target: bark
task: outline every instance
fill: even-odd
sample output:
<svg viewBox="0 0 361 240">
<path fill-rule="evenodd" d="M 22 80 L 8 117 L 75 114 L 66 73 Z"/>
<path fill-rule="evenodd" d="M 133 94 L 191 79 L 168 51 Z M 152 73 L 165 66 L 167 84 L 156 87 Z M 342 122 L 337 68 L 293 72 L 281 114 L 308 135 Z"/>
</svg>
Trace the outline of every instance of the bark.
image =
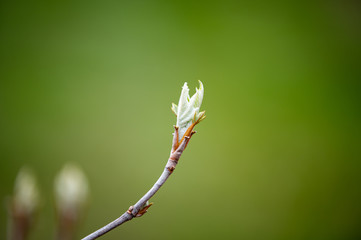
<svg viewBox="0 0 361 240">
<path fill-rule="evenodd" d="M 195 132 L 191 131 L 182 139 L 185 139 L 178 144 L 178 127 L 175 126 L 175 131 L 173 135 L 173 141 L 170 156 L 166 165 L 161 175 L 157 181 L 153 186 L 134 206 L 130 206 L 129 209 L 118 218 L 98 230 L 94 232 L 82 239 L 83 240 L 90 240 L 95 239 L 101 236 L 124 223 L 136 217 L 142 216 L 152 204 L 146 205 L 147 201 L 155 194 L 166 181 L 175 169 L 177 164 L 191 137 Z"/>
</svg>

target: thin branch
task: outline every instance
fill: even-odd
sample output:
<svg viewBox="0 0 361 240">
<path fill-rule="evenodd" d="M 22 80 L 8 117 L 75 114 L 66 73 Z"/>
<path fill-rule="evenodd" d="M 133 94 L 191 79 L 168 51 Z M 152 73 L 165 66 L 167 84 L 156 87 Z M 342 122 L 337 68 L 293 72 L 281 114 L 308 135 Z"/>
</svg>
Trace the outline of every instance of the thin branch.
<svg viewBox="0 0 361 240">
<path fill-rule="evenodd" d="M 178 140 L 178 127 L 174 126 L 175 130 L 173 136 L 173 140 L 171 153 L 163 172 L 157 181 L 153 186 L 134 206 L 130 206 L 129 209 L 118 218 L 105 226 L 94 232 L 82 239 L 83 240 L 92 240 L 97 238 L 101 236 L 124 223 L 134 218 L 135 217 L 139 217 L 143 215 L 151 205 L 151 204 L 146 205 L 147 201 L 155 194 L 166 181 L 175 169 L 177 164 L 191 137 L 195 132 L 191 131 L 184 139 L 179 145 Z"/>
</svg>

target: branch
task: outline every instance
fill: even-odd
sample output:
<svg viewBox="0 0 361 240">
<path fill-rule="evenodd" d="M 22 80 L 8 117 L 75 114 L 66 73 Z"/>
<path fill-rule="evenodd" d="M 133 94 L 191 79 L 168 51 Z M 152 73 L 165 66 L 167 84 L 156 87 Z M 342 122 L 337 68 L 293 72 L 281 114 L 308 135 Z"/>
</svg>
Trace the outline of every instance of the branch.
<svg viewBox="0 0 361 240">
<path fill-rule="evenodd" d="M 118 218 L 105 226 L 94 232 L 82 239 L 83 240 L 92 240 L 97 238 L 101 236 L 124 223 L 136 217 L 139 217 L 146 213 L 148 208 L 153 204 L 147 204 L 147 202 L 160 188 L 166 181 L 175 169 L 177 164 L 191 137 L 195 132 L 191 131 L 185 136 L 183 141 L 179 145 L 178 140 L 178 127 L 174 126 L 175 130 L 173 136 L 173 140 L 171 153 L 163 172 L 157 181 L 153 186 L 134 206 L 130 206 L 129 209 Z"/>
</svg>

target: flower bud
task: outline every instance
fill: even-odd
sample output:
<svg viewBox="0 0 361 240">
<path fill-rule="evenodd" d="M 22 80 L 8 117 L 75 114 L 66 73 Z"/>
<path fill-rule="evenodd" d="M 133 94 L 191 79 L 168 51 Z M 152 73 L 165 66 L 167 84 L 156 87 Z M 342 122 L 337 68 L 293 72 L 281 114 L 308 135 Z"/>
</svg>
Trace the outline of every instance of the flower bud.
<svg viewBox="0 0 361 240">
<path fill-rule="evenodd" d="M 30 169 L 23 167 L 19 172 L 16 178 L 15 185 L 13 202 L 13 206 L 14 210 L 17 213 L 29 216 L 33 214 L 37 207 L 39 203 L 39 193 L 35 177 L 33 173 Z"/>
<path fill-rule="evenodd" d="M 76 166 L 72 164 L 66 164 L 57 176 L 55 180 L 55 191 L 56 203 L 58 210 L 62 213 L 73 212 L 74 214 L 78 212 L 83 206 L 86 203 L 88 195 L 88 182 L 82 170 Z"/>
<path fill-rule="evenodd" d="M 196 92 L 191 98 L 189 95 L 189 89 L 186 82 L 183 86 L 181 94 L 179 101 L 178 106 L 172 102 L 172 108 L 171 106 L 172 111 L 176 114 L 177 118 L 177 122 L 176 126 L 179 127 L 179 131 L 178 142 L 180 143 L 189 128 L 192 128 L 197 124 L 205 118 L 205 111 L 200 112 L 200 108 L 202 103 L 204 92 L 203 84 L 199 80 L 200 86 L 198 90 L 196 87 Z"/>
<path fill-rule="evenodd" d="M 34 223 L 36 213 L 39 206 L 39 193 L 35 177 L 33 173 L 30 169 L 24 167 L 20 169 L 15 181 L 14 195 L 10 199 L 8 207 L 9 220 L 8 233 L 8 239 L 25 239 L 27 238 Z"/>
</svg>

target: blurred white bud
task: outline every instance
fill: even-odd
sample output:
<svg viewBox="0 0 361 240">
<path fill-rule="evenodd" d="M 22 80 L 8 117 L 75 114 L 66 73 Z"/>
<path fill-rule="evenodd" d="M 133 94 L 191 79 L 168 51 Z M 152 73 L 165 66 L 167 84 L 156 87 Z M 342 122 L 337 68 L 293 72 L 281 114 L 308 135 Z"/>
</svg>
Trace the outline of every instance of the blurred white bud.
<svg viewBox="0 0 361 240">
<path fill-rule="evenodd" d="M 63 168 L 60 172 L 55 179 L 55 187 L 54 185 L 55 190 L 56 204 L 59 211 L 65 212 L 72 211 L 76 212 L 86 203 L 88 196 L 88 182 L 82 170 L 76 166 L 68 163 Z"/>
<path fill-rule="evenodd" d="M 13 204 L 14 210 L 17 213 L 24 214 L 28 216 L 32 215 L 36 209 L 39 203 L 39 193 L 35 177 L 33 173 L 30 169 L 24 167 L 20 169 L 20 170 L 16 178 L 15 183 L 14 195 Z"/>
<path fill-rule="evenodd" d="M 200 86 L 198 90 L 196 87 L 196 92 L 191 98 L 189 95 L 189 89 L 186 83 L 184 84 L 179 101 L 178 106 L 172 102 L 172 108 L 171 106 L 172 111 L 176 114 L 177 118 L 177 122 L 176 126 L 179 127 L 179 136 L 178 141 L 180 142 L 183 137 L 190 126 L 195 125 L 201 121 L 205 118 L 205 111 L 200 112 L 200 108 L 202 103 L 204 92 L 203 84 L 199 80 Z"/>
</svg>

